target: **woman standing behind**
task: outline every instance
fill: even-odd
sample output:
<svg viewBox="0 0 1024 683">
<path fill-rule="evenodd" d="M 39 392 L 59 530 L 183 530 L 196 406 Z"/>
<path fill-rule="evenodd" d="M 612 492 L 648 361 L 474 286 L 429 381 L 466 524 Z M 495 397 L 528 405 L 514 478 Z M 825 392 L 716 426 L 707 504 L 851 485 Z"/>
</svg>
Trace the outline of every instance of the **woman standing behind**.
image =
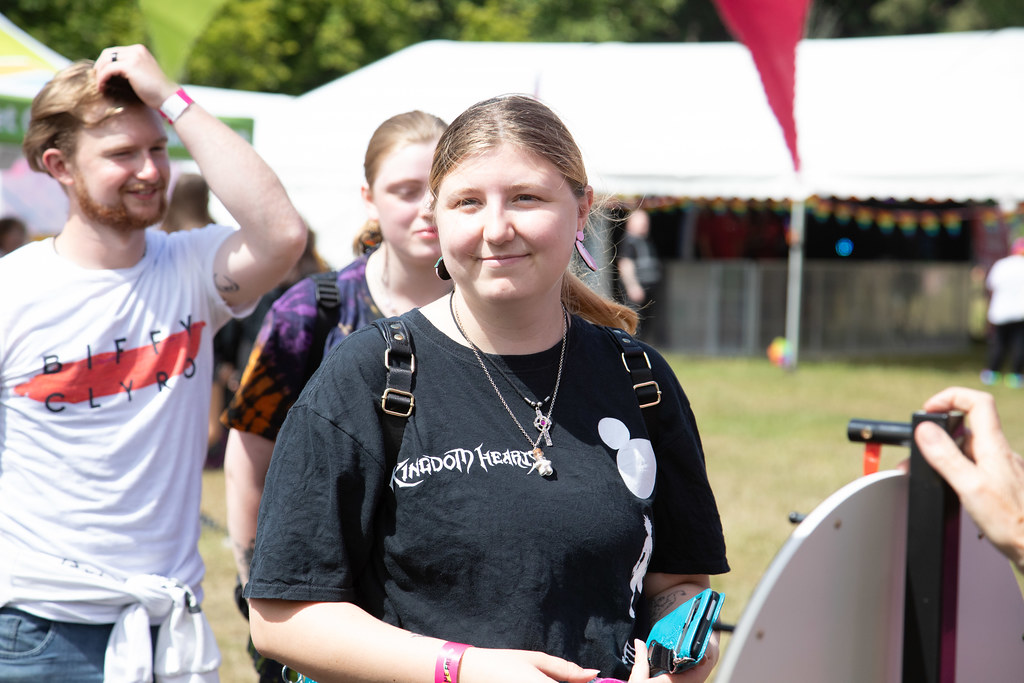
<svg viewBox="0 0 1024 683">
<path fill-rule="evenodd" d="M 528 97 L 510 96 L 479 103 L 460 115 L 439 142 L 430 177 L 444 265 L 456 285 L 452 295 L 401 316 L 413 336 L 415 404 L 397 453 L 386 452 L 379 400 L 385 384 L 384 339 L 373 328 L 354 333 L 328 357 L 288 416 L 271 463 L 247 594 L 251 599 L 255 646 L 318 681 L 456 681 L 463 683 L 584 683 L 598 675 L 650 679 L 642 640 L 653 622 L 709 585 L 709 574 L 728 571 L 720 521 L 705 469 L 702 447 L 689 402 L 664 359 L 641 343 L 660 391 L 644 416 L 619 344 L 605 325 L 635 329 L 635 313 L 592 292 L 568 270 L 574 246 L 580 250 L 593 199 L 579 150 L 560 120 L 547 107 Z M 657 680 L 675 683 L 706 680 L 718 656 L 716 637 L 699 667 Z"/>
<path fill-rule="evenodd" d="M 394 116 L 380 125 L 371 137 L 364 160 L 365 183 L 362 194 L 369 219 L 355 245 L 359 258 L 336 273 L 340 305 L 331 311 L 330 330 L 322 346 L 313 349 L 318 314 L 317 285 L 311 277 L 300 281 L 277 299 L 264 320 L 237 391 L 221 420 L 230 430 L 224 457 L 228 526 L 241 586 L 247 581 L 263 486 L 277 434 L 291 405 L 296 401 L 308 377 L 307 368 L 317 366 L 322 355 L 353 331 L 381 317 L 395 315 L 438 298 L 450 290 L 450 284 L 437 279 L 433 267 L 440 255 L 436 229 L 428 199 L 428 174 L 436 143 L 447 126 L 443 120 L 417 110 Z M 280 665 L 261 666 L 260 657 L 253 653 L 257 668 L 267 668 L 269 680 L 280 681 Z M 244 601 L 238 600 L 244 615 L 247 611 Z"/>
</svg>

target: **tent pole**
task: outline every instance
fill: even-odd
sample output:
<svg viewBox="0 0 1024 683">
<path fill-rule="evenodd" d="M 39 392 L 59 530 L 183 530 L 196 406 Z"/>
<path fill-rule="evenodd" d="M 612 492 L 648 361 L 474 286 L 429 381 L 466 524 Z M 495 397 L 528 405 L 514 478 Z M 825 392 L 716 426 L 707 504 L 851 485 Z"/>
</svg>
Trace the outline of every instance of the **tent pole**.
<svg viewBox="0 0 1024 683">
<path fill-rule="evenodd" d="M 791 370 L 796 368 L 798 363 L 800 343 L 800 320 L 804 248 L 805 200 L 801 199 L 792 201 L 791 211 L 787 289 L 787 298 L 785 332 L 785 338 L 789 343 L 792 354 Z"/>
</svg>

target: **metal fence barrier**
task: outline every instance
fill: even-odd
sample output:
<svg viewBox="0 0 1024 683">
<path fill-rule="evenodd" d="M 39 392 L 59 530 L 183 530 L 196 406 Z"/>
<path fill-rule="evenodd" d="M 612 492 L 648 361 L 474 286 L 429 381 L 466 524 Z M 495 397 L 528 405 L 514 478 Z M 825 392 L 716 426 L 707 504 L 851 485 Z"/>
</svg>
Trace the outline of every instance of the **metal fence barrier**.
<svg viewBox="0 0 1024 683">
<path fill-rule="evenodd" d="M 800 344 L 801 358 L 845 354 L 942 352 L 964 350 L 970 346 L 970 264 L 935 264 L 912 262 L 808 263 L 804 267 Z M 774 338 L 784 335 L 786 308 L 786 262 L 724 261 L 666 261 L 661 299 L 646 313 L 659 319 L 647 326 L 659 335 L 650 341 L 665 351 L 718 356 L 761 356 Z"/>
</svg>

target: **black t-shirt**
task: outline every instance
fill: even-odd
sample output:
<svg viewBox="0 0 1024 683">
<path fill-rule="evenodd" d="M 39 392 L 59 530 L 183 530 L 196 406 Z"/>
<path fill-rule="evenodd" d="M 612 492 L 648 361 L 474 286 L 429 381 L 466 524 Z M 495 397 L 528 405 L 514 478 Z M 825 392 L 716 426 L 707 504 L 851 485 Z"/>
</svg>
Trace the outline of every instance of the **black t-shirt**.
<svg viewBox="0 0 1024 683">
<path fill-rule="evenodd" d="M 617 252 L 618 258 L 632 260 L 635 268 L 637 281 L 646 289 L 661 281 L 661 265 L 653 245 L 650 241 L 627 233 L 620 242 Z"/>
<path fill-rule="evenodd" d="M 728 571 L 721 523 L 706 474 L 701 444 L 689 403 L 665 360 L 645 346 L 662 392 L 657 443 L 652 446 L 616 342 L 602 329 L 574 317 L 568 336 L 562 379 L 552 419 L 552 446 L 541 445 L 556 474 L 546 479 L 532 468 L 531 445 L 509 416 L 471 351 L 449 339 L 415 310 L 403 316 L 412 333 L 416 364 L 414 383 L 415 409 L 406 426 L 400 452 L 389 462 L 384 450 L 378 407 L 385 382 L 382 335 L 373 327 L 353 333 L 329 354 L 289 413 L 278 439 L 263 495 L 247 597 L 311 601 L 353 601 L 385 621 L 417 633 L 479 646 L 540 650 L 625 679 L 632 639 L 647 631 L 634 623 L 644 572 L 716 574 Z M 508 404 L 532 437 L 534 413 L 508 382 L 536 401 L 554 390 L 561 343 L 546 351 L 523 356 L 489 356 L 505 373 L 490 371 Z"/>
</svg>

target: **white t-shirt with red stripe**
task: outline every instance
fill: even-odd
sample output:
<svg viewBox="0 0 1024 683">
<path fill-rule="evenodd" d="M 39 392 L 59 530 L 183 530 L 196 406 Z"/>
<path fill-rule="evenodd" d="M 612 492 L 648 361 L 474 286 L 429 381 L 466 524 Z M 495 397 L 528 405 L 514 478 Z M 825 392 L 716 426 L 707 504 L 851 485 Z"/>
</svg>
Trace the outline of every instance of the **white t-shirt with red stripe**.
<svg viewBox="0 0 1024 683">
<path fill-rule="evenodd" d="M 198 552 L 201 476 L 206 454 L 213 357 L 213 334 L 233 315 L 213 285 L 213 257 L 232 227 L 212 225 L 202 229 L 169 234 L 149 229 L 145 256 L 132 268 L 109 270 L 81 268 L 57 254 L 50 239 L 30 244 L 0 260 L 0 451 L 0 542 L 20 551 L 3 562 L 16 562 L 20 553 L 40 553 L 118 578 L 151 573 L 180 580 L 198 591 L 205 568 Z M 104 622 L 111 608 L 74 602 L 75 587 L 47 602 L 19 603 L 17 589 L 0 585 L 0 600 L 50 619 Z"/>
</svg>

